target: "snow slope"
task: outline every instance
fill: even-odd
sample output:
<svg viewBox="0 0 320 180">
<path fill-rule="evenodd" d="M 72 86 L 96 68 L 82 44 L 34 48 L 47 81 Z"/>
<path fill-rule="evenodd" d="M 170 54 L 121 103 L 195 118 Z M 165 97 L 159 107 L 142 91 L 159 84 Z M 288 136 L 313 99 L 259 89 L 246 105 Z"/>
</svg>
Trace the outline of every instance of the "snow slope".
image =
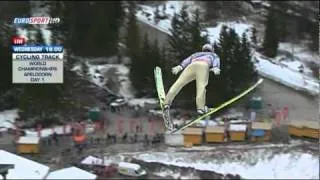
<svg viewBox="0 0 320 180">
<path fill-rule="evenodd" d="M 159 7 L 159 14 L 161 15 L 167 15 L 168 19 L 161 20 L 157 24 L 154 20 L 154 13 L 156 9 L 156 7 L 152 7 L 144 5 L 140 5 L 141 10 L 136 12 L 138 13 L 136 15 L 139 20 L 156 28 L 168 34 L 170 34 L 169 30 L 171 27 L 171 20 L 174 14 L 175 13 L 179 13 L 183 5 L 185 5 L 189 6 L 187 10 L 189 14 L 193 11 L 199 6 L 192 1 L 167 1 L 165 2 L 166 6 L 166 10 L 163 14 L 162 10 L 162 6 Z"/>
<path fill-rule="evenodd" d="M 205 29 L 208 31 L 209 39 L 211 43 L 218 42 L 218 41 L 222 27 L 225 26 L 230 27 L 228 28 L 233 28 L 240 38 L 244 32 L 245 34 L 246 32 L 248 38 L 249 37 L 251 36 L 251 31 L 249 30 L 253 27 L 251 26 L 253 25 L 239 22 L 234 22 L 230 21 L 232 22 L 218 22 L 218 25 L 215 27 L 209 27 Z M 204 31 L 203 34 L 205 34 Z"/>
<path fill-rule="evenodd" d="M 264 76 L 279 82 L 287 86 L 294 88 L 294 89 L 304 91 L 309 93 L 315 95 L 319 94 L 319 85 L 318 81 L 315 80 L 300 73 L 289 69 L 280 65 L 275 64 L 270 61 L 266 59 L 260 54 L 256 51 L 253 56 L 253 59 L 255 59 L 259 61 L 259 62 L 255 64 L 257 69 L 258 70 L 260 75 Z"/>
<path fill-rule="evenodd" d="M 156 162 L 165 165 L 155 169 L 152 173 L 159 176 L 166 177 L 177 178 L 183 174 L 189 177 L 194 177 L 192 173 L 177 169 L 173 171 L 168 165 L 172 165 L 178 167 L 187 167 L 194 168 L 198 170 L 206 170 L 224 174 L 239 174 L 242 178 L 251 179 L 319 179 L 319 165 L 317 147 L 315 143 L 309 142 L 305 142 L 301 140 L 293 140 L 288 144 L 274 144 L 270 143 L 258 144 L 235 144 L 226 146 L 222 144 L 210 145 L 194 146 L 190 148 L 180 147 L 156 147 L 150 150 L 145 150 L 133 152 L 106 153 L 104 159 L 112 161 L 121 161 L 133 159 L 151 163 Z M 304 147 L 314 147 L 309 151 Z"/>
<path fill-rule="evenodd" d="M 306 63 L 311 62 L 313 62 L 319 65 L 320 65 L 320 60 L 319 53 L 317 53 L 313 52 L 308 49 L 308 43 L 310 43 L 306 41 L 302 41 L 298 44 L 294 43 L 282 42 L 279 43 L 279 48 L 277 49 L 281 52 L 279 53 L 284 52 L 289 53 L 294 55 L 294 58 L 293 62 L 290 58 L 285 58 L 288 60 L 280 63 L 282 63 L 288 66 L 288 68 L 293 69 L 291 70 L 299 71 L 299 66 L 302 65 L 304 66 L 304 74 L 311 75 L 312 73 L 311 69 L 309 68 L 308 67 Z"/>
<path fill-rule="evenodd" d="M 188 7 L 187 11 L 190 13 L 200 6 L 198 5 L 193 1 L 168 1 L 165 3 L 167 7 L 165 13 L 168 17 L 168 19 L 160 20 L 158 23 L 154 22 L 154 14 L 156 7 L 151 7 L 144 5 L 140 5 L 141 9 L 139 12 L 138 10 L 136 15 L 138 19 L 139 20 L 156 28 L 170 35 L 171 21 L 174 14 L 175 13 L 179 13 L 183 5 L 184 4 L 188 5 Z M 211 27 L 205 28 L 209 36 L 209 39 L 211 43 L 218 40 L 219 34 L 221 30 L 221 29 L 224 25 L 230 27 L 234 28 L 237 34 L 240 36 L 245 32 L 248 32 L 252 25 L 236 22 L 218 22 L 218 25 L 215 27 Z M 162 13 L 161 9 L 160 11 L 160 15 Z M 206 33 L 205 31 L 202 33 Z M 146 15 L 148 14 L 149 16 Z"/>
<path fill-rule="evenodd" d="M 244 178 L 253 179 L 275 179 L 273 178 L 282 179 L 300 179 L 319 178 L 319 162 L 317 157 L 307 153 L 298 152 L 288 153 L 277 153 L 273 154 L 272 150 L 259 149 L 257 150 L 251 150 L 240 155 L 237 153 L 226 153 L 227 155 L 218 155 L 215 158 L 212 153 L 208 152 L 200 154 L 197 152 L 173 152 L 169 153 L 163 152 L 143 153 L 133 156 L 137 159 L 149 162 L 158 162 L 164 164 L 185 167 L 192 167 L 199 170 L 206 170 L 226 174 L 228 173 L 237 174 Z"/>
<path fill-rule="evenodd" d="M 119 88 L 119 92 L 115 92 L 113 93 L 118 94 L 123 97 L 127 99 L 133 98 L 133 92 L 130 79 L 129 78 L 129 68 L 126 66 L 122 64 L 110 64 L 98 65 L 94 65 L 87 63 L 89 67 L 89 73 L 93 75 L 95 74 L 97 75 L 98 74 L 104 77 L 104 78 L 103 82 L 100 82 L 99 78 L 96 78 L 92 77 L 92 81 L 96 84 L 101 87 L 106 87 L 105 85 L 108 80 L 109 77 L 105 76 L 105 73 L 111 69 L 112 68 L 114 68 L 116 71 L 115 75 L 116 75 L 120 84 Z M 79 69 L 79 67 L 75 66 L 73 70 L 75 70 Z M 100 71 L 100 73 L 95 73 L 95 71 L 96 69 Z"/>
</svg>

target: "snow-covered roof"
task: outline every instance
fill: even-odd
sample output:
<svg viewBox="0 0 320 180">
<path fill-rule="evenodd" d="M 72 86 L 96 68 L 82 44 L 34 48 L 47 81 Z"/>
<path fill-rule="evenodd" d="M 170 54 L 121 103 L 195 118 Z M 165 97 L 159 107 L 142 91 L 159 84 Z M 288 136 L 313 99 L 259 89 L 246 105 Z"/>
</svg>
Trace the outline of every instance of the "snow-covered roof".
<svg viewBox="0 0 320 180">
<path fill-rule="evenodd" d="M 41 136 L 42 138 L 47 137 L 53 134 L 53 132 L 52 128 L 45 128 L 41 130 Z M 29 130 L 25 130 L 27 136 L 36 136 L 38 135 L 37 131 L 36 131 L 33 129 L 27 129 Z M 54 130 L 57 134 L 64 134 L 63 130 L 63 126 L 56 126 L 55 125 Z M 67 134 L 71 132 L 71 127 L 70 125 L 66 125 L 65 130 L 66 132 L 65 133 Z"/>
<path fill-rule="evenodd" d="M 237 124 L 239 125 L 235 124 L 231 124 L 229 128 L 230 131 L 246 131 L 247 126 L 245 125 Z"/>
<path fill-rule="evenodd" d="M 264 122 L 253 122 L 252 125 L 252 129 L 258 129 L 267 130 L 271 130 L 272 126 L 272 123 Z"/>
<path fill-rule="evenodd" d="M 119 165 L 119 167 L 127 168 L 137 170 L 140 168 L 140 165 L 132 163 L 125 162 L 121 162 L 117 165 Z"/>
<path fill-rule="evenodd" d="M 230 113 L 225 116 L 225 117 L 230 119 L 233 118 L 243 117 L 243 112 L 233 112 L 235 113 Z"/>
<path fill-rule="evenodd" d="M 38 144 L 40 140 L 40 138 L 35 136 L 23 136 L 19 138 L 17 143 L 22 144 Z"/>
<path fill-rule="evenodd" d="M 219 124 L 215 121 L 213 120 L 200 120 L 200 121 L 196 123 L 198 125 L 203 127 L 206 126 L 215 126 Z"/>
<path fill-rule="evenodd" d="M 150 110 L 149 111 L 149 112 L 155 115 L 162 115 L 163 111 L 162 113 L 162 110 L 156 110 L 152 109 Z"/>
<path fill-rule="evenodd" d="M 225 129 L 225 127 L 221 126 L 214 126 L 210 127 L 206 127 L 205 132 L 208 133 L 224 133 Z"/>
<path fill-rule="evenodd" d="M 28 159 L 9 152 L 2 150 L 0 150 L 0 164 L 14 164 L 14 169 L 9 170 L 8 172 L 7 179 L 44 179 L 47 174 L 48 174 L 50 168 L 49 167 L 34 161 Z M 0 176 L 0 179 L 2 179 L 2 176 Z"/>
<path fill-rule="evenodd" d="M 73 167 L 66 168 L 54 171 L 50 173 L 46 179 L 87 179 L 87 180 L 91 179 L 93 180 L 97 178 L 97 175 L 91 173 L 78 168 L 73 166 Z"/>
<path fill-rule="evenodd" d="M 121 104 L 114 102 L 113 102 L 109 104 L 111 105 L 109 106 L 115 106 L 113 107 L 120 106 L 121 106 Z"/>
<path fill-rule="evenodd" d="M 15 119 L 19 117 L 18 113 L 18 109 L 12 109 L 14 110 L 9 110 L 1 111 L 0 114 L 0 127 L 9 128 L 14 128 L 13 122 L 14 124 L 15 120 Z"/>
<path fill-rule="evenodd" d="M 201 135 L 203 131 L 202 128 L 186 128 L 185 130 L 184 128 L 183 134 L 190 134 L 197 135 Z"/>
<path fill-rule="evenodd" d="M 87 157 L 81 161 L 81 164 L 92 165 L 106 165 L 106 166 L 111 164 L 113 162 L 110 160 L 106 160 L 103 162 L 104 161 L 100 158 L 98 158 L 93 156 L 89 156 Z"/>
<path fill-rule="evenodd" d="M 158 100 L 153 98 L 140 98 L 138 99 L 133 99 L 129 100 L 128 105 L 132 106 L 136 106 L 139 105 L 140 107 L 144 107 L 145 103 L 153 104 L 157 104 L 158 102 Z"/>
<path fill-rule="evenodd" d="M 302 128 L 304 123 L 304 121 L 299 120 L 301 121 L 297 120 L 290 120 L 289 125 L 292 126 L 296 127 L 297 128 Z"/>
<path fill-rule="evenodd" d="M 318 121 L 304 121 L 303 126 L 304 124 L 304 127 L 308 128 L 315 129 L 319 130 L 320 126 Z"/>
</svg>

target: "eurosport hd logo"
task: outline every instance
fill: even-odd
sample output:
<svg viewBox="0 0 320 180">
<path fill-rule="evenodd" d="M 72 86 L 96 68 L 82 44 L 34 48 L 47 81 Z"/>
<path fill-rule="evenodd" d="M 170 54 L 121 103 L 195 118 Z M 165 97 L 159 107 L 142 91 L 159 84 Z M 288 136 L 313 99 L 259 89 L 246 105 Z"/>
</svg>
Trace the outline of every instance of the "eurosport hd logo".
<svg viewBox="0 0 320 180">
<path fill-rule="evenodd" d="M 60 22 L 60 18 L 44 17 L 17 17 L 16 19 L 15 17 L 13 23 L 16 24 L 56 24 Z"/>
</svg>

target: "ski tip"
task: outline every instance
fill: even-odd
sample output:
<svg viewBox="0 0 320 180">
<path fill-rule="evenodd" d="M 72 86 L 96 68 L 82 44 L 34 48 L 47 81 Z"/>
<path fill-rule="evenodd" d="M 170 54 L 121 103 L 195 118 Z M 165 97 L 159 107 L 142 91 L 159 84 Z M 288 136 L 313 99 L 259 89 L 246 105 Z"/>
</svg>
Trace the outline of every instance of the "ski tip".
<svg viewBox="0 0 320 180">
<path fill-rule="evenodd" d="M 258 81 L 259 84 L 263 82 L 264 79 L 262 78 L 261 77 Z"/>
</svg>

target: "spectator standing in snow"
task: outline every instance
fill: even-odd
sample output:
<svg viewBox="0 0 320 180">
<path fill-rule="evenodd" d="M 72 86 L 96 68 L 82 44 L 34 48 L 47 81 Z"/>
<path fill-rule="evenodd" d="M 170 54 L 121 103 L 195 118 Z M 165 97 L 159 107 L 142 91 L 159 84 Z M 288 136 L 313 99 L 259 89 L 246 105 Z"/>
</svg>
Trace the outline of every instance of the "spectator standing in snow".
<svg viewBox="0 0 320 180">
<path fill-rule="evenodd" d="M 55 131 L 52 136 L 53 140 L 54 141 L 57 146 L 59 142 L 58 139 L 58 135 Z"/>
</svg>

